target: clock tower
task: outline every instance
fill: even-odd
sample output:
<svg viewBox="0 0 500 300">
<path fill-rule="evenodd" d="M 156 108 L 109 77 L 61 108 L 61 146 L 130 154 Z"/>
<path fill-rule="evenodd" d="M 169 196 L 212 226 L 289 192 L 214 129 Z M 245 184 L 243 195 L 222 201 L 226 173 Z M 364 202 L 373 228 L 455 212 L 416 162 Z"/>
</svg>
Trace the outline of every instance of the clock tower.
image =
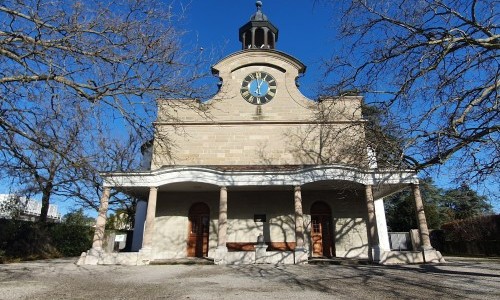
<svg viewBox="0 0 500 300">
<path fill-rule="evenodd" d="M 254 125 L 262 124 L 266 122 L 297 121 L 313 118 L 313 112 L 310 108 L 318 103 L 307 98 L 297 88 L 296 80 L 306 71 L 305 65 L 297 59 L 290 55 L 275 49 L 278 38 L 278 29 L 263 12 L 261 0 L 256 2 L 257 10 L 239 30 L 239 38 L 242 50 L 232 53 L 214 65 L 211 70 L 220 80 L 218 94 L 211 100 L 206 102 L 217 119 L 231 122 L 235 121 L 248 122 Z M 244 162 L 255 164 L 255 162 Z"/>
</svg>

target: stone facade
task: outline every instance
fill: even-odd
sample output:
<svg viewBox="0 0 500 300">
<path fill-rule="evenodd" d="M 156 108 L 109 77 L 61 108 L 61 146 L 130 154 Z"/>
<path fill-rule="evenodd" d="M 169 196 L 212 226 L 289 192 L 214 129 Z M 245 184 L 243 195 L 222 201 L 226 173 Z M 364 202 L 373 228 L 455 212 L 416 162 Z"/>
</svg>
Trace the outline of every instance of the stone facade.
<svg viewBox="0 0 500 300">
<path fill-rule="evenodd" d="M 385 219 L 383 197 L 412 185 L 417 208 L 423 207 L 414 170 L 377 169 L 376 156 L 365 143 L 365 121 L 362 116 L 362 96 L 346 96 L 315 101 L 306 98 L 297 88 L 297 80 L 306 70 L 301 62 L 287 54 L 274 49 L 278 31 L 261 12 L 259 1 L 257 14 L 239 31 L 243 50 L 229 55 L 213 66 L 213 73 L 220 78 L 219 92 L 211 99 L 203 103 L 190 99 L 160 99 L 152 149 L 145 149 L 144 153 L 151 153 L 151 166 L 144 171 L 102 174 L 107 193 L 103 195 L 93 249 L 82 255 L 79 264 L 119 263 L 146 264 L 158 260 L 198 257 L 213 259 L 215 264 L 245 263 L 265 263 L 304 264 L 311 258 L 360 258 L 382 263 L 439 261 L 439 255 L 430 246 L 423 208 L 418 214 L 423 253 L 400 253 L 390 250 Z M 99 234 L 104 228 L 108 197 L 111 187 L 141 198 L 137 210 L 133 248 L 138 253 L 119 255 L 103 253 Z M 257 72 L 264 72 L 273 78 L 272 100 L 264 104 L 253 105 L 255 98 L 244 98 L 244 92 L 250 90 L 250 81 L 242 82 Z M 256 96 L 269 84 L 260 79 L 253 81 Z"/>
<path fill-rule="evenodd" d="M 296 86 L 295 81 L 303 67 L 297 60 L 279 51 L 265 50 L 245 50 L 232 55 L 212 67 L 222 79 L 222 86 L 218 94 L 211 100 L 203 104 L 193 100 L 160 100 L 154 149 L 152 169 L 173 165 L 300 165 L 341 163 L 362 166 L 367 164 L 363 122 L 361 111 L 362 98 L 357 96 L 349 96 L 317 102 L 303 96 Z M 240 94 L 240 87 L 246 75 L 258 71 L 264 71 L 270 74 L 277 80 L 277 93 L 270 103 L 259 106 L 247 103 Z M 264 62 L 256 66 L 255 61 Z"/>
</svg>

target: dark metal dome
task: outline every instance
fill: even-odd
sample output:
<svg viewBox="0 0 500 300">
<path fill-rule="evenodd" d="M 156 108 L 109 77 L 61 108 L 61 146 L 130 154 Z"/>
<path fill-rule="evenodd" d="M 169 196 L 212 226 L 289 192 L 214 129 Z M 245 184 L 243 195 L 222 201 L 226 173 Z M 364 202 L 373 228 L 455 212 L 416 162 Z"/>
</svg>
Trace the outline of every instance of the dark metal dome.
<svg viewBox="0 0 500 300">
<path fill-rule="evenodd" d="M 251 16 L 250 20 L 253 21 L 266 21 L 268 20 L 267 16 L 263 13 L 261 9 L 262 5 L 262 3 L 261 1 L 257 1 L 256 4 L 257 9 L 256 13 Z"/>
</svg>

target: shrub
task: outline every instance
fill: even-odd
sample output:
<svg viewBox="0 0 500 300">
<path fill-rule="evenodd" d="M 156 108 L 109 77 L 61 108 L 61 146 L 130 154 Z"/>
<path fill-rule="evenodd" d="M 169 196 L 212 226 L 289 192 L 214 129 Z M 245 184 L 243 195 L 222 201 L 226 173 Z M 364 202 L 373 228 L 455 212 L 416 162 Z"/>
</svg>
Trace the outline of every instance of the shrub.
<svg viewBox="0 0 500 300">
<path fill-rule="evenodd" d="M 91 246 L 93 234 L 93 228 L 89 227 L 63 224 L 57 223 L 37 223 L 26 221 L 0 219 L 0 263 L 16 260 L 25 260 L 42 259 L 66 256 L 73 256 L 78 255 L 82 252 L 88 250 Z"/>
<path fill-rule="evenodd" d="M 488 216 L 482 216 L 461 220 L 456 220 L 442 225 L 441 228 L 445 233 L 445 239 L 449 241 L 485 241 L 498 240 L 500 233 L 500 215 L 490 215 Z"/>
<path fill-rule="evenodd" d="M 493 255 L 495 256 L 500 255 L 500 215 L 492 215 L 488 216 L 482 216 L 461 220 L 457 220 L 441 225 L 445 236 L 441 239 L 443 252 L 447 254 L 468 255 L 486 255 L 488 256 Z"/>
<path fill-rule="evenodd" d="M 91 247 L 92 243 L 94 229 L 92 227 L 76 225 L 62 224 L 52 224 L 50 231 L 51 231 L 52 243 L 62 256 L 77 256 Z"/>
</svg>

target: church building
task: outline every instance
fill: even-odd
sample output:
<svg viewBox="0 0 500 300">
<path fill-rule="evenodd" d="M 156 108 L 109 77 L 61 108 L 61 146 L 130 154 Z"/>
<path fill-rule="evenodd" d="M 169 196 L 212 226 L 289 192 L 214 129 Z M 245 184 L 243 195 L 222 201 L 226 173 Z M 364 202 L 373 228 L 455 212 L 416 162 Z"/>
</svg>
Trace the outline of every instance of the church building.
<svg viewBox="0 0 500 300">
<path fill-rule="evenodd" d="M 216 264 L 249 264 L 260 263 L 303 264 L 314 258 L 358 258 L 380 263 L 435 262 L 442 258 L 431 246 L 416 173 L 412 170 L 378 168 L 376 159 L 365 138 L 365 120 L 362 113 L 363 97 L 356 94 L 316 100 L 307 99 L 298 89 L 297 80 L 306 72 L 306 66 L 296 58 L 277 49 L 279 31 L 262 11 L 262 3 L 257 0 L 257 10 L 239 30 L 241 50 L 228 55 L 213 66 L 211 72 L 220 79 L 218 94 L 206 102 L 189 99 L 159 99 L 154 141 L 145 152 L 151 155 L 147 171 L 103 174 L 104 188 L 93 247 L 80 258 L 79 264 L 147 264 L 165 260 L 197 257 L 210 259 Z M 404 252 L 390 249 L 384 210 L 384 197 L 403 189 L 413 189 L 421 243 L 421 250 Z M 108 201 L 111 188 L 139 197 L 132 247 L 135 252 L 123 253 L 105 253 L 102 246 Z"/>
</svg>

